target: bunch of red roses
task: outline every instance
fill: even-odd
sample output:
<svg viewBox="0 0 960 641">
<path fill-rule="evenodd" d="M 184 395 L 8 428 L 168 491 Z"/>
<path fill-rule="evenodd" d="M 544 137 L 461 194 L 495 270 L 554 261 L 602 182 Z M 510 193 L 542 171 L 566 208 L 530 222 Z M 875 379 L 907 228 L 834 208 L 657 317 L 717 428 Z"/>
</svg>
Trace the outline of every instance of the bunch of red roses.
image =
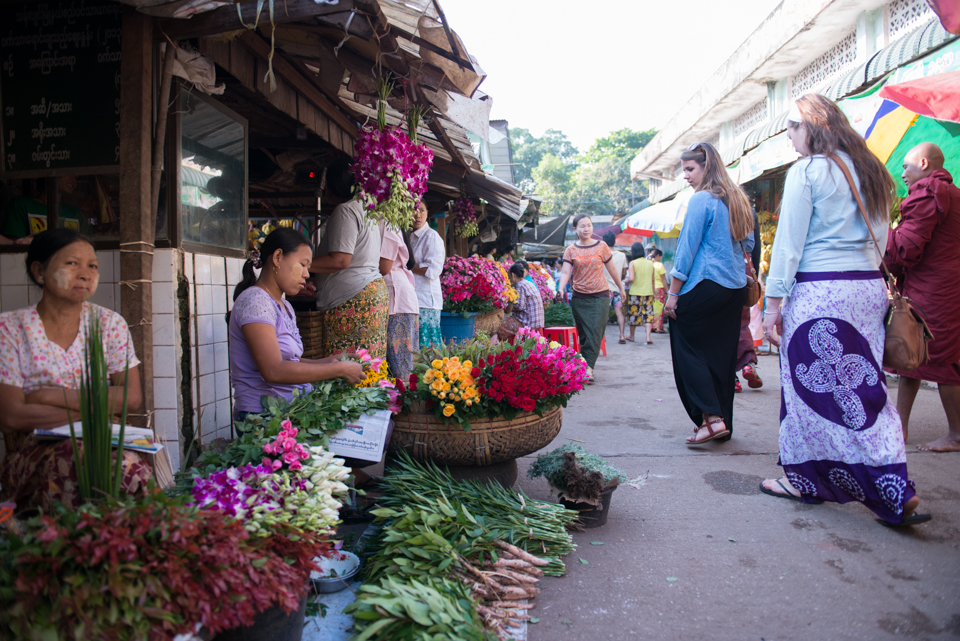
<svg viewBox="0 0 960 641">
<path fill-rule="evenodd" d="M 469 257 L 451 256 L 446 259 L 440 280 L 444 299 L 443 311 L 455 313 L 468 312 L 486 313 L 497 308 L 502 309 L 508 305 L 507 290 L 509 285 L 505 282 L 498 265 L 494 262 L 480 257 Z"/>
<path fill-rule="evenodd" d="M 532 338 L 514 347 L 480 360 L 474 374 L 481 395 L 500 404 L 505 416 L 515 411 L 538 412 L 557 404 L 564 406 L 572 394 L 582 390 L 587 377 L 585 361 L 573 350 L 562 345 Z"/>
</svg>

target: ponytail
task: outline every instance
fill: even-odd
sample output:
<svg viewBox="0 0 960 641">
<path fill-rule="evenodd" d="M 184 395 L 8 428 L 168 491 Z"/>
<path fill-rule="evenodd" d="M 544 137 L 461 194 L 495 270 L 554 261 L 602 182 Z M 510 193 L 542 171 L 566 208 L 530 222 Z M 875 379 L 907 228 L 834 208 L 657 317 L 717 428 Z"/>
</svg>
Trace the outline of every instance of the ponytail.
<svg viewBox="0 0 960 641">
<path fill-rule="evenodd" d="M 242 270 L 242 278 L 235 288 L 233 295 L 233 301 L 236 301 L 239 296 L 247 289 L 255 284 L 257 280 L 257 276 L 254 271 L 254 259 L 247 259 L 243 265 Z"/>
</svg>

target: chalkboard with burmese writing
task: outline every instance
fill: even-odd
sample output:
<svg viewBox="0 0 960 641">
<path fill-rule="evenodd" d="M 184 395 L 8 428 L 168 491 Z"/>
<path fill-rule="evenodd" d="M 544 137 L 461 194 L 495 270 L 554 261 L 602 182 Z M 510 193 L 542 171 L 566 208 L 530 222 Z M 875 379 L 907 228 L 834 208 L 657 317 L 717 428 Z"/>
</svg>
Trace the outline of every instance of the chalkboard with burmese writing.
<svg viewBox="0 0 960 641">
<path fill-rule="evenodd" d="M 10 178 L 76 173 L 105 173 L 119 165 L 120 57 L 122 4 L 112 2 L 75 0 L 58 2 L 34 2 L 0 6 L 0 124 L 2 160 L 0 174 Z"/>
</svg>

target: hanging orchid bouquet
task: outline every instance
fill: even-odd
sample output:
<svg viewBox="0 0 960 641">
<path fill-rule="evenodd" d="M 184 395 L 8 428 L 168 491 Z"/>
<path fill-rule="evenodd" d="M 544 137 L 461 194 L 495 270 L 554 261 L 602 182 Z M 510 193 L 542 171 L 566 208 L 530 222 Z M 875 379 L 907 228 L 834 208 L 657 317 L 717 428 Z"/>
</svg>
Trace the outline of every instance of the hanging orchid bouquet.
<svg viewBox="0 0 960 641">
<path fill-rule="evenodd" d="M 451 201 L 450 208 L 453 220 L 453 230 L 456 235 L 461 238 L 468 238 L 476 236 L 479 232 L 475 206 L 470 198 L 463 195 L 455 200 Z"/>
<path fill-rule="evenodd" d="M 427 189 L 427 182 L 433 162 L 433 152 L 424 145 L 417 142 L 416 129 L 424 112 L 417 106 L 408 112 L 408 134 L 404 134 L 399 127 L 391 127 L 386 125 L 386 102 L 393 90 L 393 84 L 384 80 L 378 90 L 378 117 L 376 127 L 363 127 L 358 134 L 353 169 L 356 186 L 356 198 L 364 205 L 369 219 L 376 222 L 386 222 L 403 231 L 411 227 L 415 210 Z"/>
<path fill-rule="evenodd" d="M 444 300 L 443 311 L 453 313 L 483 313 L 506 308 L 509 303 L 515 301 L 519 295 L 510 283 L 505 271 L 497 262 L 475 256 L 465 258 L 460 256 L 451 256 L 446 259 L 440 279 Z"/>
</svg>

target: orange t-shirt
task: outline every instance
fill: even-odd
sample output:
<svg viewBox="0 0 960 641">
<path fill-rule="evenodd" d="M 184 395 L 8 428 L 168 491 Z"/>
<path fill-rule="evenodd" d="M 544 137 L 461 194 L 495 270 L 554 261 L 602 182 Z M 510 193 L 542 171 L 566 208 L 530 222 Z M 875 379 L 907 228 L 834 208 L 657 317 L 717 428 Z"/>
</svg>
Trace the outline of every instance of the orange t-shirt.
<svg viewBox="0 0 960 641">
<path fill-rule="evenodd" d="M 593 244 L 585 247 L 574 244 L 567 247 L 562 260 L 572 264 L 573 268 L 572 288 L 575 295 L 578 294 L 590 296 L 602 293 L 608 296 L 609 288 L 604 275 L 605 265 L 612 257 L 612 252 L 607 244 L 602 241 L 598 241 Z"/>
</svg>

